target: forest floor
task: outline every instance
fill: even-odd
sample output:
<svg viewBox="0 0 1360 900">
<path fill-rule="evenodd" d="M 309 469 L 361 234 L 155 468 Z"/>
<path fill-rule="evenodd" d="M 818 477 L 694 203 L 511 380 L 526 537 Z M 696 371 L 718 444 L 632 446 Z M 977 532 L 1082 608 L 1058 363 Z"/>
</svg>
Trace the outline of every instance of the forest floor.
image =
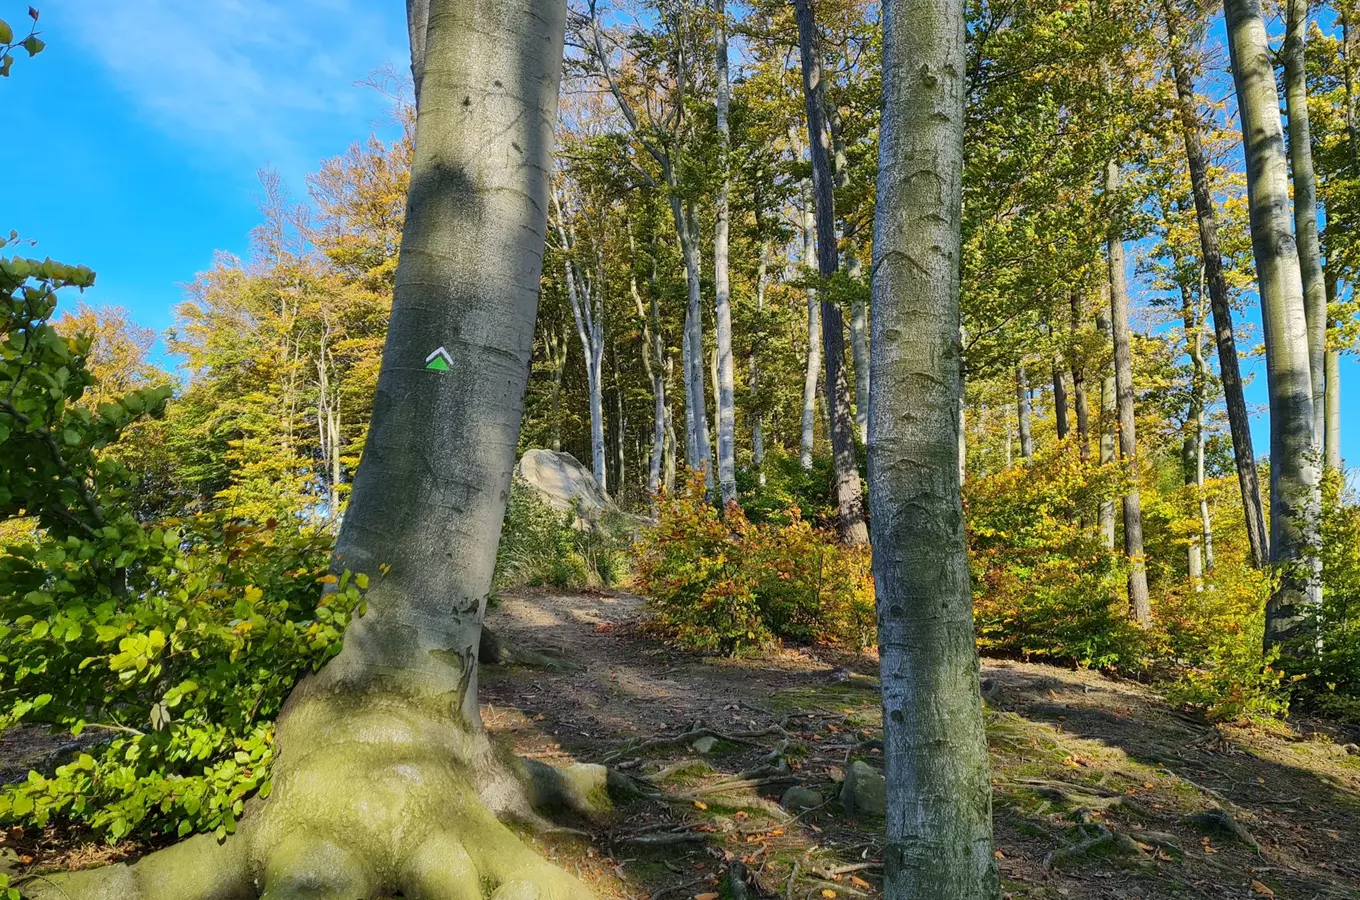
<svg viewBox="0 0 1360 900">
<path fill-rule="evenodd" d="M 641 626 L 641 601 L 628 595 L 521 592 L 504 598 L 487 620 L 498 633 L 586 666 L 584 671 L 559 673 L 517 668 L 484 668 L 481 694 L 487 726 L 513 742 L 520 753 L 552 763 L 606 762 L 649 777 L 669 794 L 666 802 L 642 800 L 623 807 L 608 825 L 584 825 L 592 839 L 536 839 L 540 847 L 606 897 L 687 900 L 709 892 L 731 896 L 725 873 L 733 859 L 744 862 L 754 894 L 796 900 L 873 897 L 881 893 L 882 820 L 846 815 L 837 795 L 840 781 L 856 757 L 881 767 L 876 660 L 818 650 L 791 650 L 762 659 L 712 659 L 679 652 L 649 636 Z M 1351 734 L 1308 721 L 1277 730 L 1214 726 L 1176 710 L 1149 688 L 1091 672 L 991 659 L 982 667 L 994 776 L 998 861 L 1008 898 L 1360 898 L 1360 765 Z M 796 816 L 773 803 L 793 783 L 821 792 L 826 805 Z M 736 737 L 701 755 L 687 739 L 644 747 L 700 726 Z M 786 740 L 787 775 L 768 765 L 770 754 Z"/>
<path fill-rule="evenodd" d="M 503 597 L 487 621 L 504 640 L 554 653 L 582 667 L 571 672 L 485 665 L 481 675 L 482 715 L 488 727 L 522 754 L 556 765 L 602 762 L 649 780 L 657 799 L 633 799 L 604 822 L 571 822 L 584 833 L 525 837 L 603 898 L 682 900 L 732 898 L 732 864 L 744 863 L 750 896 L 805 900 L 857 900 L 881 895 L 883 821 L 846 812 L 837 794 L 853 760 L 881 768 L 879 702 L 875 659 L 818 649 L 793 649 L 759 659 L 713 659 L 678 651 L 646 633 L 641 600 L 626 594 L 520 591 Z M 1276 729 L 1214 726 L 1174 709 L 1152 689 L 1092 672 L 990 659 L 982 668 L 994 777 L 998 860 L 1006 898 L 1280 898 L 1360 898 L 1360 763 L 1355 734 L 1307 720 Z M 45 842 L 5 835 L 27 864 L 76 866 L 138 855 L 138 847 L 101 848 L 49 833 Z M 7 778 L 57 748 L 26 735 L 0 735 L 0 767 Z M 819 807 L 789 812 L 776 802 L 794 784 L 821 794 Z M 706 754 L 693 747 L 701 727 L 724 736 Z"/>
</svg>

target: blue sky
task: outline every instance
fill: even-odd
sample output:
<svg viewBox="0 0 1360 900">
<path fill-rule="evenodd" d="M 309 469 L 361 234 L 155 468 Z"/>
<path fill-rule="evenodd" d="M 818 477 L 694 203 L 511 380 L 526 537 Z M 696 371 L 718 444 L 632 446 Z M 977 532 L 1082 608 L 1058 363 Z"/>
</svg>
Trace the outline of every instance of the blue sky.
<svg viewBox="0 0 1360 900">
<path fill-rule="evenodd" d="M 100 275 L 88 301 L 125 306 L 144 324 L 161 331 L 169 327 L 184 284 L 210 265 L 215 250 L 244 251 L 250 229 L 257 223 L 258 169 L 276 168 L 297 195 L 305 191 L 304 177 L 323 160 L 384 125 L 389 103 L 375 90 L 355 84 L 383 66 L 404 67 L 407 59 L 404 6 L 399 0 L 37 0 L 47 49 L 39 58 L 17 60 L 12 78 L 0 85 L 12 131 L 0 152 L 5 218 L 0 229 L 13 228 L 39 245 L 19 251 L 92 266 Z M 1348 357 L 1343 366 L 1343 450 L 1351 464 L 1360 463 L 1360 363 Z M 1255 419 L 1257 453 L 1268 453 L 1264 364 L 1249 358 L 1249 402 L 1263 411 Z M 17 26 L 26 21 L 26 3 L 0 0 L 0 15 Z"/>
<path fill-rule="evenodd" d="M 382 125 L 389 104 L 376 90 L 354 84 L 385 65 L 406 66 L 405 12 L 400 0 L 31 0 L 41 11 L 40 29 L 48 47 L 38 58 L 16 60 L 11 78 L 0 86 L 11 130 L 0 152 L 0 171 L 4 174 L 3 231 L 13 228 L 39 244 L 16 252 L 88 265 L 99 274 L 88 302 L 126 306 L 140 322 L 162 331 L 169 326 L 184 283 L 210 266 L 214 250 L 244 251 L 250 229 L 257 223 L 258 169 L 275 167 L 298 196 L 305 190 L 304 175 Z M 0 15 L 16 27 L 27 24 L 26 2 L 0 0 Z"/>
</svg>

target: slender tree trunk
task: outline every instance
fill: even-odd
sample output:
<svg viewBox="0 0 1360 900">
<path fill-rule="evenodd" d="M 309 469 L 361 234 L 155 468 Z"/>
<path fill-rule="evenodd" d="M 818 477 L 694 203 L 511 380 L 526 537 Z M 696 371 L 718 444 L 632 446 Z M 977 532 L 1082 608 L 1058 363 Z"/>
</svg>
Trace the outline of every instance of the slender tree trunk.
<svg viewBox="0 0 1360 900">
<path fill-rule="evenodd" d="M 1034 445 L 1031 426 L 1031 410 L 1028 379 L 1023 361 L 1017 364 L 1015 372 L 1017 421 L 1021 455 L 1023 459 L 1028 460 L 1034 456 Z"/>
<path fill-rule="evenodd" d="M 587 381 L 591 436 L 592 473 L 601 490 L 607 492 L 608 486 L 603 399 L 603 359 L 604 353 L 603 306 L 597 294 L 603 286 L 599 278 L 592 280 L 573 258 L 577 248 L 573 233 L 567 222 L 562 201 L 555 193 L 553 199 L 557 217 L 556 227 L 564 258 L 564 271 L 570 305 L 583 352 Z"/>
<path fill-rule="evenodd" d="M 1327 320 L 1327 296 L 1322 265 L 1317 212 L 1318 202 L 1308 107 L 1305 56 L 1309 0 L 1286 0 L 1286 32 L 1283 48 L 1285 98 L 1288 117 L 1289 158 L 1294 192 L 1294 222 L 1303 284 L 1313 398 L 1315 442 L 1320 446 L 1325 426 L 1325 363 Z"/>
<path fill-rule="evenodd" d="M 545 341 L 550 369 L 551 384 L 550 389 L 550 439 L 551 449 L 555 452 L 561 452 L 561 401 L 563 380 L 568 356 L 569 339 L 565 330 L 559 333 L 555 327 L 550 326 L 546 329 Z"/>
<path fill-rule="evenodd" d="M 850 331 L 855 380 L 855 423 L 856 433 L 861 443 L 867 443 L 867 430 L 870 388 L 869 337 L 866 305 L 857 293 L 851 304 Z M 838 105 L 828 99 L 824 83 L 819 93 L 825 110 L 832 140 L 835 183 L 837 189 L 847 188 L 850 183 L 849 167 Z M 842 224 L 846 246 L 844 263 L 845 275 L 857 286 L 863 279 L 859 245 L 855 229 L 848 221 Z"/>
<path fill-rule="evenodd" d="M 765 485 L 765 475 L 763 471 L 765 451 L 760 391 L 760 374 L 758 352 L 758 342 L 753 340 L 748 362 L 750 378 L 751 418 L 753 461 L 761 484 Z M 757 313 L 763 315 L 769 280 L 769 265 L 770 249 L 768 240 L 763 240 L 761 244 L 757 278 Z"/>
<path fill-rule="evenodd" d="M 853 435 L 853 421 L 847 381 L 843 368 L 844 346 L 843 317 L 838 307 L 824 298 L 822 304 L 822 331 L 826 376 L 826 392 L 833 457 L 833 487 L 837 502 L 839 531 L 842 542 L 850 546 L 868 544 L 869 537 L 864 515 L 861 484 Z M 834 180 L 830 157 L 830 139 L 820 98 L 822 69 L 817 49 L 817 30 L 809 0 L 793 0 L 798 27 L 811 163 L 819 275 L 828 282 L 839 268 L 833 188 Z"/>
<path fill-rule="evenodd" d="M 663 477 L 663 487 L 669 493 L 673 493 L 676 486 L 678 450 L 678 442 L 675 427 L 673 409 L 668 405 L 665 410 L 666 444 L 667 449 Z M 666 380 L 673 385 L 674 369 L 674 358 L 667 354 L 666 361 Z"/>
<path fill-rule="evenodd" d="M 1103 373 L 1100 386 L 1101 398 L 1101 429 L 1099 449 L 1099 461 L 1102 466 L 1112 464 L 1116 457 L 1116 381 L 1112 366 Z M 1116 527 L 1114 501 L 1106 499 L 1101 501 L 1098 514 L 1099 527 L 1106 547 L 1113 549 L 1115 545 Z M 1097 312 L 1097 329 L 1112 346 L 1113 332 L 1108 303 Z M 1106 292 L 1110 291 L 1107 283 Z"/>
<path fill-rule="evenodd" d="M 1129 564 L 1128 589 L 1131 614 L 1139 625 L 1146 627 L 1153 624 L 1144 553 L 1138 455 L 1137 448 L 1129 302 L 1126 281 L 1123 237 L 1117 226 L 1111 230 L 1108 240 L 1112 336 L 1113 340 L 1120 455 L 1133 481 L 1123 500 L 1124 545 Z M 1112 162 L 1107 166 L 1106 189 L 1112 196 L 1119 186 L 1118 166 Z"/>
<path fill-rule="evenodd" d="M 1313 397 L 1308 327 L 1299 257 L 1290 223 L 1289 185 L 1277 89 L 1259 0 L 1225 0 L 1225 16 L 1246 156 L 1252 240 L 1258 276 L 1267 360 L 1271 417 L 1270 559 L 1280 569 L 1281 586 L 1266 606 L 1266 646 L 1280 645 L 1285 653 L 1304 656 L 1311 653 L 1310 613 L 1319 603 L 1315 558 L 1311 552 L 1319 508 L 1319 468 L 1314 437 Z"/>
<path fill-rule="evenodd" d="M 1212 568 L 1211 555 L 1211 535 L 1208 524 L 1207 500 L 1204 495 L 1204 439 L 1207 375 L 1200 334 L 1200 318 L 1192 292 L 1188 286 L 1182 285 L 1182 316 L 1187 352 L 1191 365 L 1191 381 L 1184 427 L 1182 462 L 1184 483 L 1194 490 L 1200 508 L 1201 528 L 1197 539 L 1192 539 L 1188 549 L 1188 574 L 1197 592 L 1203 589 L 1203 576 L 1207 568 Z"/>
<path fill-rule="evenodd" d="M 812 470 L 816 417 L 816 400 L 820 382 L 822 363 L 822 331 L 821 306 L 816 289 L 810 286 L 807 290 L 808 343 L 803 398 L 800 449 L 800 459 L 803 469 Z M 805 185 L 803 193 L 802 225 L 803 237 L 803 261 L 810 277 L 815 270 L 816 251 L 814 218 L 810 185 Z"/>
<path fill-rule="evenodd" d="M 655 254 L 652 254 L 652 275 L 649 296 L 650 313 L 642 298 L 635 273 L 630 272 L 630 293 L 643 330 L 643 354 L 644 372 L 651 386 L 653 397 L 652 440 L 649 461 L 647 489 L 649 496 L 654 496 L 660 487 L 665 450 L 666 400 L 664 373 L 664 350 L 661 339 L 657 293 Z M 633 235 L 630 228 L 629 235 L 630 251 L 636 251 Z"/>
<path fill-rule="evenodd" d="M 685 322 L 684 359 L 685 378 L 687 463 L 692 469 L 704 471 L 706 482 L 711 491 L 714 482 L 705 390 L 700 258 L 698 226 L 691 208 L 687 208 L 679 197 L 673 193 L 671 200 L 673 214 L 679 235 L 686 272 L 688 299 Z"/>
<path fill-rule="evenodd" d="M 1220 370 L 1251 554 L 1257 568 L 1265 566 L 1268 556 L 1268 538 L 1248 412 L 1245 400 L 1235 337 L 1232 310 L 1218 239 L 1215 208 L 1208 177 L 1208 168 L 1201 140 L 1201 130 L 1192 74 L 1181 37 L 1177 15 L 1168 6 L 1167 17 L 1183 139 L 1195 202 L 1204 274 L 1210 299 Z"/>
<path fill-rule="evenodd" d="M 1090 459 L 1090 418 L 1089 403 L 1085 385 L 1085 365 L 1076 342 L 1082 326 L 1082 313 L 1081 296 L 1075 289 L 1070 296 L 1071 317 L 1070 322 L 1072 345 L 1069 365 L 1073 386 L 1073 400 L 1080 457 L 1084 462 Z"/>
<path fill-rule="evenodd" d="M 726 0 L 714 0 L 717 86 L 716 110 L 721 178 L 716 205 L 714 247 L 716 299 L 715 333 L 718 361 L 717 385 L 718 475 L 721 501 L 724 507 L 738 501 L 735 471 L 735 380 L 732 344 L 731 300 L 729 262 L 729 197 L 731 182 L 728 156 L 730 140 L 728 117 L 730 105 L 730 90 L 726 12 Z"/>
<path fill-rule="evenodd" d="M 1052 377 L 1056 426 L 1059 440 L 1065 440 L 1070 432 L 1068 397 L 1065 381 L 1059 358 L 1055 355 L 1052 366 Z"/>
<path fill-rule="evenodd" d="M 896 0 L 884 6 L 883 116 L 874 244 L 869 457 L 875 580 L 878 590 L 887 799 L 884 896 L 890 900 L 993 900 L 1001 895 L 993 848 L 989 761 L 982 719 L 970 578 L 957 459 L 961 361 L 959 283 L 964 114 L 965 20 L 963 0 Z"/>
</svg>

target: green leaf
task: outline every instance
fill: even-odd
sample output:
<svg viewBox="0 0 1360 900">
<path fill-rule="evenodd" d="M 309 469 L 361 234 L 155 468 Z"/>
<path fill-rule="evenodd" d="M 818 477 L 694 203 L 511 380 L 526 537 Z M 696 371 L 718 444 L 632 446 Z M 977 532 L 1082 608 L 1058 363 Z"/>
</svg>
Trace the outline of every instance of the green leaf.
<svg viewBox="0 0 1360 900">
<path fill-rule="evenodd" d="M 20 44 L 28 51 L 30 57 L 35 56 L 43 50 L 46 46 L 44 42 L 35 36 L 31 35 Z"/>
<path fill-rule="evenodd" d="M 13 40 L 14 35 L 11 26 L 0 18 L 0 44 L 10 44 Z"/>
</svg>

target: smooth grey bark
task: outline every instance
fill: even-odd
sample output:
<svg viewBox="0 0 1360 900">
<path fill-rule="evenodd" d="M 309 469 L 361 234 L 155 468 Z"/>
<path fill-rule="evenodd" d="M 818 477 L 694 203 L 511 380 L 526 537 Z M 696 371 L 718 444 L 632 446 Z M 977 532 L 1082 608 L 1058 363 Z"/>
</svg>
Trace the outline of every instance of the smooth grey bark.
<svg viewBox="0 0 1360 900">
<path fill-rule="evenodd" d="M 413 81 L 414 97 L 418 110 L 421 95 L 426 63 L 426 44 L 431 0 L 406 0 L 408 31 L 411 50 L 411 69 Z"/>
<path fill-rule="evenodd" d="M 269 799 L 252 801 L 235 834 L 222 843 L 205 835 L 124 865 L 46 878 L 24 889 L 32 897 L 192 900 L 483 896 L 503 900 L 533 896 L 583 900 L 591 896 L 581 884 L 537 855 L 494 816 L 525 795 L 506 762 L 494 753 L 478 716 L 476 677 L 478 644 L 510 482 L 529 372 L 549 200 L 550 163 L 563 44 L 565 3 L 519 0 L 466 4 L 458 0 L 431 0 L 415 154 L 392 311 L 365 452 L 339 538 L 334 566 L 370 575 L 366 612 L 351 621 L 341 653 L 295 688 L 277 724 L 278 747 Z M 427 357 L 442 346 L 448 354 L 444 370 L 428 368 Z"/>
<path fill-rule="evenodd" d="M 1247 172 L 1250 219 L 1264 329 L 1271 417 L 1270 560 L 1279 568 L 1280 588 L 1266 605 L 1266 644 L 1289 654 L 1311 655 L 1310 612 L 1320 603 L 1315 558 L 1311 552 L 1319 508 L 1320 461 L 1314 438 L 1313 396 L 1307 319 L 1299 258 L 1290 220 L 1289 184 L 1278 94 L 1259 0 L 1225 0 L 1225 14 L 1233 73 L 1241 119 Z"/>
<path fill-rule="evenodd" d="M 717 380 L 718 480 L 721 500 L 724 507 L 738 501 L 735 468 L 736 441 L 734 360 L 732 353 L 732 332 L 729 254 L 730 211 L 729 197 L 731 186 L 729 154 L 730 130 L 728 121 L 731 97 L 725 0 L 714 0 L 715 25 L 716 111 L 721 177 L 715 209 L 714 248 L 715 272 L 715 334 L 718 362 Z"/>
<path fill-rule="evenodd" d="M 705 481 L 710 491 L 715 485 L 705 389 L 705 362 L 702 317 L 701 277 L 698 226 L 692 209 L 686 207 L 682 213 L 677 213 L 682 230 L 680 241 L 685 264 L 688 293 L 688 301 L 685 320 L 686 423 L 687 437 L 690 453 L 686 461 L 692 469 L 704 471 Z M 671 201 L 678 210 L 682 204 L 677 196 Z"/>
<path fill-rule="evenodd" d="M 642 322 L 644 350 L 643 355 L 644 371 L 652 388 L 653 405 L 652 442 L 648 473 L 648 496 L 654 496 L 660 488 L 666 448 L 666 432 L 667 410 L 665 376 L 665 353 L 661 334 L 657 288 L 656 260 L 654 252 L 651 256 L 652 270 L 648 306 L 644 305 L 635 274 L 630 274 L 630 291 L 638 318 Z M 631 250 L 634 240 L 630 230 L 629 237 Z"/>
<path fill-rule="evenodd" d="M 960 274 L 965 60 L 965 20 L 963 0 L 891 0 L 883 6 L 883 103 L 873 258 L 869 471 L 882 681 L 887 800 L 884 895 L 889 900 L 995 900 L 1001 893 L 993 846 L 989 760 L 983 725 L 970 579 L 957 458 L 958 411 L 961 400 Z"/>
<path fill-rule="evenodd" d="M 1264 567 L 1268 558 L 1268 540 L 1259 478 L 1237 351 L 1231 302 L 1218 238 L 1215 206 L 1208 177 L 1208 166 L 1203 147 L 1193 76 L 1177 15 L 1168 4 L 1166 8 L 1171 58 L 1178 102 L 1178 110 L 1195 204 L 1204 278 L 1210 300 L 1220 371 L 1251 555 L 1255 567 Z"/>
<path fill-rule="evenodd" d="M 1195 491 L 1201 522 L 1199 537 L 1189 543 L 1187 562 L 1188 573 L 1196 591 L 1203 590 L 1203 575 L 1213 568 L 1213 534 L 1205 488 L 1205 413 L 1207 402 L 1208 370 L 1204 356 L 1201 332 L 1203 320 L 1203 312 L 1189 287 L 1182 284 L 1182 317 L 1187 353 L 1191 366 L 1191 376 L 1186 415 L 1183 427 L 1182 464 L 1184 483 Z"/>
<path fill-rule="evenodd" d="M 839 537 L 849 547 L 868 544 L 869 536 L 864 514 L 862 488 L 854 442 L 852 413 L 847 379 L 844 370 L 844 328 L 842 312 L 831 301 L 822 298 L 822 336 L 829 429 L 833 456 L 833 491 L 837 504 Z M 822 102 L 822 66 L 818 49 L 817 27 L 809 0 L 793 0 L 798 30 L 812 176 L 813 203 L 817 236 L 818 272 L 824 282 L 829 282 L 840 269 L 833 188 L 835 180 L 830 158 L 831 140 Z"/>
<path fill-rule="evenodd" d="M 1295 232 L 1303 284 L 1313 398 L 1315 441 L 1320 447 L 1325 426 L 1325 362 L 1327 323 L 1327 296 L 1322 264 L 1317 211 L 1318 201 L 1309 116 L 1305 62 L 1309 0 L 1285 0 L 1286 33 L 1282 50 L 1290 168 L 1292 173 Z"/>
<path fill-rule="evenodd" d="M 808 311 L 808 333 L 807 356 L 803 396 L 800 449 L 800 461 L 803 469 L 812 470 L 816 417 L 816 399 L 820 384 L 822 364 L 822 329 L 821 306 L 816 288 L 809 286 L 806 292 Z M 805 183 L 802 196 L 803 261 L 809 277 L 815 272 L 816 246 L 814 217 L 810 184 Z"/>
<path fill-rule="evenodd" d="M 1020 451 L 1022 458 L 1028 460 L 1034 456 L 1034 444 L 1031 425 L 1031 408 L 1029 387 L 1026 370 L 1023 361 L 1016 364 L 1015 375 L 1015 382 L 1017 422 L 1020 445 Z"/>
<path fill-rule="evenodd" d="M 1116 425 L 1117 421 L 1116 382 L 1112 365 L 1102 375 L 1100 386 L 1100 418 L 1099 463 L 1103 466 L 1111 464 L 1116 460 Z M 1099 528 L 1105 545 L 1109 548 L 1114 549 L 1116 534 L 1115 509 L 1113 500 L 1101 500 L 1098 515 Z M 1097 329 L 1109 344 L 1113 345 L 1113 331 L 1110 319 L 1110 309 L 1108 301 L 1097 312 Z M 1107 279 L 1105 289 L 1107 301 L 1110 290 Z"/>
<path fill-rule="evenodd" d="M 1121 230 L 1117 224 L 1111 228 L 1107 241 L 1111 308 L 1110 312 L 1111 332 L 1114 351 L 1114 369 L 1118 423 L 1118 439 L 1120 455 L 1132 479 L 1130 487 L 1122 499 L 1125 553 L 1129 563 L 1128 590 L 1131 615 L 1140 626 L 1147 627 L 1152 624 L 1152 613 L 1147 578 L 1144 550 L 1135 409 L 1129 305 L 1125 268 L 1126 264 Z M 1112 196 L 1119 187 L 1118 165 L 1112 162 L 1107 165 L 1106 189 Z"/>
</svg>

